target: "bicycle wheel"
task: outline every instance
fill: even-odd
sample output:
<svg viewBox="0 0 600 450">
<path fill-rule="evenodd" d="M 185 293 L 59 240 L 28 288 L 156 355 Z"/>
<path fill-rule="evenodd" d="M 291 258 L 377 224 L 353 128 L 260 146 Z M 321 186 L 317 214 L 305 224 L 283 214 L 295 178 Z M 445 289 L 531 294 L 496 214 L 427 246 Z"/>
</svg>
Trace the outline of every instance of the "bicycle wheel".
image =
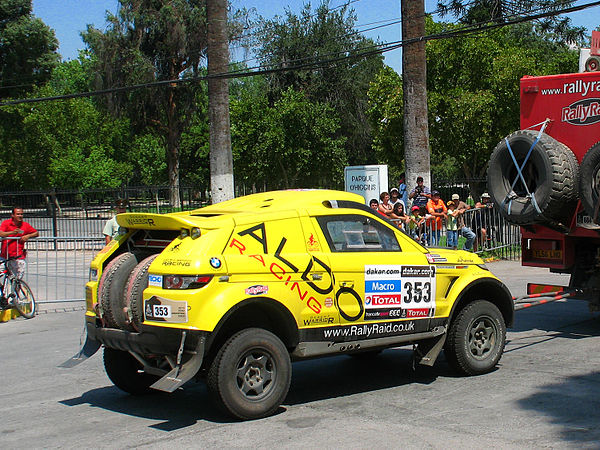
<svg viewBox="0 0 600 450">
<path fill-rule="evenodd" d="M 36 305 L 33 293 L 29 287 L 24 281 L 18 280 L 13 280 L 11 284 L 12 290 L 11 294 L 13 305 L 21 315 L 27 319 L 34 318 L 36 310 Z"/>
</svg>

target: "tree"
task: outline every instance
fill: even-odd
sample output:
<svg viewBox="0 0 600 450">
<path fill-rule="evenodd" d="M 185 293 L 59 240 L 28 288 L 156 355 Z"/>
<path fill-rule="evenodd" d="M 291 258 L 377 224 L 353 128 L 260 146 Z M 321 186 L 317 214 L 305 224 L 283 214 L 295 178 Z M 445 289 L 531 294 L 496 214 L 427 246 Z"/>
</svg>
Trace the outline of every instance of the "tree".
<svg viewBox="0 0 600 450">
<path fill-rule="evenodd" d="M 207 46 L 205 1 L 199 0 L 175 0 L 168 2 L 158 2 L 150 0 L 119 0 L 120 8 L 117 15 L 107 14 L 108 26 L 104 32 L 89 26 L 86 32 L 82 34 L 84 41 L 96 58 L 96 69 L 99 75 L 98 87 L 106 88 L 164 80 L 173 80 L 197 75 Z M 171 189 L 171 205 L 180 206 L 179 190 L 180 176 L 179 156 L 181 135 L 187 127 L 195 110 L 195 87 L 193 83 L 181 84 L 174 83 L 161 87 L 124 92 L 116 92 L 106 97 L 106 105 L 112 112 L 129 117 L 137 133 L 149 128 L 165 142 L 169 185 Z"/>
<path fill-rule="evenodd" d="M 508 27 L 470 37 L 431 41 L 427 45 L 428 66 L 427 79 L 428 84 L 432 157 L 438 164 L 456 168 L 454 175 L 475 179 L 483 178 L 491 152 L 500 139 L 519 128 L 519 79 L 526 75 L 545 75 L 577 71 L 578 54 L 564 45 L 541 38 L 530 24 L 523 24 L 515 27 Z M 428 34 L 455 29 L 457 25 L 428 22 Z"/>
<path fill-rule="evenodd" d="M 372 136 L 366 112 L 368 108 L 366 93 L 370 82 L 383 66 L 381 55 L 374 55 L 366 58 L 348 59 L 306 70 L 277 71 L 268 76 L 269 101 L 271 105 L 278 101 L 289 88 L 304 92 L 309 100 L 326 103 L 337 111 L 342 111 L 338 136 L 346 137 L 346 150 L 350 164 L 376 163 L 376 159 L 371 146 Z M 296 65 L 327 61 L 342 56 L 351 56 L 373 47 L 375 43 L 354 30 L 356 18 L 353 12 L 345 6 L 334 10 L 329 9 L 328 1 L 324 1 L 313 11 L 308 3 L 298 16 L 287 10 L 285 17 L 262 21 L 258 34 L 260 48 L 257 54 L 262 65 L 266 67 L 292 67 Z"/>
<path fill-rule="evenodd" d="M 289 88 L 271 107 L 265 94 L 252 89 L 232 101 L 232 131 L 236 178 L 246 186 L 259 186 L 267 189 L 327 187 L 339 187 L 342 181 L 344 167 L 347 163 L 343 138 L 336 137 L 340 122 L 332 108 L 328 105 L 312 101 L 303 93 Z"/>
<path fill-rule="evenodd" d="M 208 60 L 208 86 L 209 108 L 210 138 L 210 161 L 212 202 L 216 203 L 234 198 L 233 162 L 231 146 L 229 111 L 229 99 L 228 80 L 224 78 L 216 78 L 214 75 L 227 73 L 229 61 L 227 31 L 227 0 L 207 0 L 208 42 L 207 56 Z"/>
<path fill-rule="evenodd" d="M 427 113 L 426 57 L 425 52 L 425 42 L 419 38 L 425 36 L 425 15 L 424 0 L 401 0 L 402 31 L 403 49 L 402 56 L 404 104 L 404 140 L 406 167 L 406 181 L 409 186 L 413 184 L 418 176 L 423 177 L 426 185 L 431 186 L 430 169 L 429 135 Z"/>
<path fill-rule="evenodd" d="M 115 119 L 98 109 L 90 97 L 70 100 L 38 103 L 34 106 L 26 104 L 9 107 L 8 112 L 18 117 L 16 133 L 9 139 L 4 140 L 4 156 L 0 163 L 6 173 L 2 179 L 13 187 L 35 189 L 57 186 L 68 188 L 93 187 L 116 187 L 127 181 L 131 175 L 134 166 L 128 162 L 131 137 L 129 123 L 126 119 Z M 80 90 L 88 90 L 85 60 L 74 60 L 62 63 L 55 69 L 47 85 L 33 91 L 32 95 L 43 97 L 71 93 L 73 88 Z"/>
<path fill-rule="evenodd" d="M 52 29 L 45 25 L 42 20 L 33 16 L 32 11 L 31 0 L 0 0 L 0 98 L 20 96 L 32 90 L 34 86 L 46 82 L 50 77 L 52 70 L 60 60 L 57 52 L 58 42 Z"/>
<path fill-rule="evenodd" d="M 452 14 L 462 23 L 469 24 L 476 24 L 488 22 L 504 22 L 509 18 L 517 15 L 538 14 L 545 12 L 556 12 L 569 7 L 576 2 L 572 0 L 439 0 L 438 9 L 442 16 Z M 573 42 L 582 43 L 586 31 L 584 27 L 573 27 L 570 18 L 563 16 L 550 16 L 537 21 L 534 26 L 539 34 L 543 34 L 548 38 L 564 42 Z"/>
</svg>

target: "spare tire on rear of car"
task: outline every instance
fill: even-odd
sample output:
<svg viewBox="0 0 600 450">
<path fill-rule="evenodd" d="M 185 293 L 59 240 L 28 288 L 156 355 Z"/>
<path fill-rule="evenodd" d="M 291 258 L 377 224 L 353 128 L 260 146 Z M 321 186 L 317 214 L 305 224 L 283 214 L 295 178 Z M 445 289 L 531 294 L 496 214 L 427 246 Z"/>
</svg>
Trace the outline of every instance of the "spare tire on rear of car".
<svg viewBox="0 0 600 450">
<path fill-rule="evenodd" d="M 517 164 L 522 165 L 539 133 L 531 130 L 520 130 L 509 135 L 498 144 L 492 153 L 488 168 L 488 189 L 491 197 L 501 215 L 510 222 L 519 225 L 526 225 L 538 223 L 560 223 L 566 219 L 570 211 L 570 203 L 577 199 L 579 171 L 577 160 L 569 148 L 543 132 L 535 145 L 522 171 L 527 186 L 522 182 L 509 150 L 509 144 Z M 512 186 L 516 178 L 516 184 Z"/>
</svg>

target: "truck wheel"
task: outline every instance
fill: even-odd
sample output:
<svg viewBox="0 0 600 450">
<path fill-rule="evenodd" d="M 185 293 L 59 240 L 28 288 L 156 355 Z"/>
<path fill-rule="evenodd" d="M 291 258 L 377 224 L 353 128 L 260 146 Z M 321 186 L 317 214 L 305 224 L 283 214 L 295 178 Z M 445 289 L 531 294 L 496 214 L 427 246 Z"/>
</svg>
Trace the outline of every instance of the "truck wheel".
<svg viewBox="0 0 600 450">
<path fill-rule="evenodd" d="M 99 285 L 98 294 L 98 298 L 103 310 L 103 317 L 107 325 L 114 328 L 120 328 L 131 331 L 134 330 L 130 323 L 128 315 L 125 309 L 126 306 L 123 294 L 129 274 L 138 263 L 138 255 L 130 252 L 126 252 L 113 259 L 106 267 L 102 275 Z"/>
<path fill-rule="evenodd" d="M 491 155 L 488 170 L 488 188 L 492 199 L 503 217 L 513 224 L 523 225 L 563 220 L 568 212 L 567 204 L 577 198 L 579 177 L 577 161 L 570 148 L 543 133 L 532 151 L 527 163 L 523 169 L 523 174 L 529 191 L 535 198 L 539 211 L 528 196 L 526 187 L 519 178 L 513 189 L 512 184 L 518 173 L 507 146 L 505 138 L 498 144 Z M 528 130 L 521 130 L 506 136 L 518 165 L 522 164 L 539 132 Z"/>
<path fill-rule="evenodd" d="M 104 364 L 106 373 L 115 386 L 124 391 L 133 395 L 142 395 L 157 392 L 149 387 L 160 378 L 155 375 L 150 375 L 140 371 L 142 365 L 128 352 L 105 347 L 104 350 Z"/>
<path fill-rule="evenodd" d="M 283 401 L 288 393 L 291 379 L 291 362 L 287 349 L 278 337 L 266 330 L 255 328 L 250 328 L 241 331 L 231 337 L 219 350 L 209 369 L 207 377 L 207 385 L 216 401 L 229 413 L 238 418 L 245 420 L 261 418 L 273 414 Z"/>
<path fill-rule="evenodd" d="M 143 292 L 148 286 L 148 271 L 151 264 L 158 255 L 159 254 L 154 254 L 141 261 L 134 269 L 131 273 L 126 284 L 125 294 L 126 302 L 129 306 L 129 320 L 135 330 L 139 332 L 140 326 L 144 319 L 143 306 Z"/>
<path fill-rule="evenodd" d="M 444 351 L 447 360 L 451 367 L 464 375 L 476 375 L 489 372 L 496 366 L 503 352 L 506 335 L 506 327 L 503 316 L 495 305 L 485 300 L 477 300 L 465 306 L 451 323 Z"/>
<path fill-rule="evenodd" d="M 600 223 L 600 213 L 596 210 L 600 195 L 600 142 L 598 142 L 587 151 L 581 163 L 580 173 L 581 171 L 580 184 L 581 200 L 587 214 L 590 215 L 595 223 Z"/>
</svg>

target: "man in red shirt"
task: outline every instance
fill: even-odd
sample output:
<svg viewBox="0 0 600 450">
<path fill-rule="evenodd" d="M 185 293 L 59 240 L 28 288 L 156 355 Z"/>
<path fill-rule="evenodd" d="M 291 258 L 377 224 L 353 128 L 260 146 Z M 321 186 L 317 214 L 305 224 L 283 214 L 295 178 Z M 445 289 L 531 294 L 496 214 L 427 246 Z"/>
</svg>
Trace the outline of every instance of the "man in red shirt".
<svg viewBox="0 0 600 450">
<path fill-rule="evenodd" d="M 22 278 L 25 271 L 25 260 L 26 253 L 24 248 L 26 240 L 39 236 L 39 232 L 29 224 L 23 221 L 24 214 L 22 207 L 14 207 L 11 214 L 11 218 L 3 221 L 0 225 L 0 237 L 5 238 L 12 238 L 14 239 L 3 239 L 0 249 L 0 257 L 4 258 L 17 257 L 14 261 L 9 261 L 10 269 L 16 274 L 18 278 Z M 19 237 L 19 240 L 14 238 Z"/>
</svg>

